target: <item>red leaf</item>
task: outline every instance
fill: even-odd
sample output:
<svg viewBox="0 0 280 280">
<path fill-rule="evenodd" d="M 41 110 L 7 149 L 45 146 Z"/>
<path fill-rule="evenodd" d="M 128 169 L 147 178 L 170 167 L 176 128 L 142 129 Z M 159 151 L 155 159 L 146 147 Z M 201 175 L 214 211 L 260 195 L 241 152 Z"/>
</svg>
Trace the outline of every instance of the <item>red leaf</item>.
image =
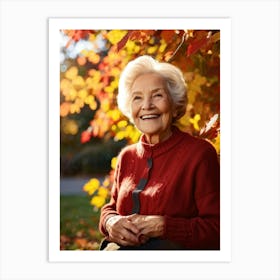
<svg viewBox="0 0 280 280">
<path fill-rule="evenodd" d="M 85 143 L 89 141 L 90 141 L 91 137 L 91 133 L 88 131 L 83 131 L 81 134 L 81 143 Z"/>
<path fill-rule="evenodd" d="M 89 35 L 90 31 L 91 30 L 75 30 L 73 36 L 72 34 L 72 39 L 77 42 L 78 41 L 82 39 L 87 37 Z"/>
<path fill-rule="evenodd" d="M 126 35 L 117 43 L 117 51 L 119 51 L 125 46 L 131 35 L 133 31 L 131 30 L 129 31 L 128 31 Z"/>
<path fill-rule="evenodd" d="M 76 42 L 82 39 L 87 37 L 90 33 L 94 33 L 90 30 L 71 30 L 67 31 L 64 31 L 65 35 L 66 33 L 70 39 L 68 41 L 65 47 L 66 48 L 68 48 L 73 41 Z"/>
<path fill-rule="evenodd" d="M 188 45 L 187 52 L 187 57 L 188 57 L 193 54 L 194 54 L 203 47 L 207 45 L 209 40 L 209 38 L 205 37 L 206 38 L 199 39 L 194 41 Z"/>
<path fill-rule="evenodd" d="M 148 40 L 155 32 L 154 30 L 135 30 L 137 31 L 130 30 L 117 44 L 117 51 L 121 50 L 126 44 L 129 39 L 138 41 L 141 43 L 142 43 Z"/>
<path fill-rule="evenodd" d="M 145 42 L 147 42 L 155 32 L 154 30 L 136 30 L 138 31 L 133 31 L 131 34 L 129 39 L 137 41 L 142 44 Z"/>
</svg>

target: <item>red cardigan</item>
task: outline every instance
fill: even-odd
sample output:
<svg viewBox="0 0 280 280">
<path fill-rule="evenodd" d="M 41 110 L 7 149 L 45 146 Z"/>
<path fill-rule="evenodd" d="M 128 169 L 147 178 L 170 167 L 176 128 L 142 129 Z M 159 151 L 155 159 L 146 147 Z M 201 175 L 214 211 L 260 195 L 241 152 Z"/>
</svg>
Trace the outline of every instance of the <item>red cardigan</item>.
<svg viewBox="0 0 280 280">
<path fill-rule="evenodd" d="M 173 127 L 173 135 L 164 142 L 154 145 L 149 145 L 143 135 L 138 143 L 124 148 L 119 155 L 110 202 L 102 207 L 99 227 L 101 232 L 106 236 L 108 235 L 104 226 L 107 219 L 112 215 L 131 215 L 133 206 L 132 191 L 135 189 L 141 178 L 148 178 L 145 188 L 139 193 L 140 207 L 139 214 L 148 215 L 162 215 L 165 219 L 165 230 L 162 238 L 175 242 L 187 249 L 212 249 L 216 250 L 220 248 L 220 169 L 216 152 L 212 145 L 204 140 L 196 138 Z M 150 170 L 146 161 L 152 157 L 152 166 Z"/>
</svg>

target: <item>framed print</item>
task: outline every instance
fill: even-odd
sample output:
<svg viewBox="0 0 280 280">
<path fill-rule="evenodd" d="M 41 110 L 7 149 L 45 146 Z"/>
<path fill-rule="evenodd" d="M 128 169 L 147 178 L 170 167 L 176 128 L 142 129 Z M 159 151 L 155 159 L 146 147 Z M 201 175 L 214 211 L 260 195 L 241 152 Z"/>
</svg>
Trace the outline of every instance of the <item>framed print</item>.
<svg viewBox="0 0 280 280">
<path fill-rule="evenodd" d="M 237 279 L 273 280 L 280 279 L 279 206 L 279 39 L 279 0 L 176 1 L 108 1 L 104 0 L 78 1 L 18 1 L 2 0 L 0 4 L 0 61 L 0 136 L 0 279 L 65 279 L 69 280 L 108 279 L 179 279 L 214 280 Z M 209 142 L 220 155 L 221 181 L 221 245 L 220 250 L 154 250 L 110 251 L 98 250 L 104 236 L 99 230 L 100 208 L 108 202 L 112 189 L 112 180 L 121 154 L 126 145 L 129 129 L 136 144 L 141 135 L 118 109 L 119 79 L 125 67 L 143 54 L 178 67 L 186 80 L 189 101 L 181 130 Z M 181 159 L 162 172 L 161 183 L 172 170 L 176 176 L 187 153 L 173 153 Z M 206 126 L 213 135 L 199 134 Z M 220 133 L 220 143 L 213 140 L 218 128 Z M 177 195 L 174 205 L 178 207 L 183 196 Z M 108 127 L 109 117 L 117 122 Z M 218 69 L 221 79 L 216 79 Z M 152 161 L 153 167 L 161 165 Z M 183 227 L 177 226 L 178 233 Z M 101 103 L 104 114 L 100 110 Z M 80 108 L 80 113 L 74 111 Z"/>
<path fill-rule="evenodd" d="M 227 18 L 140 18 L 89 18 L 85 19 L 71 18 L 49 18 L 49 262 L 115 261 L 214 262 L 231 262 L 231 254 L 231 112 L 230 108 L 231 90 L 231 20 Z M 102 207 L 108 204 L 115 191 L 116 174 L 120 164 L 119 154 L 126 147 L 140 144 L 141 132 L 131 119 L 118 108 L 122 100 L 117 100 L 120 84 L 120 75 L 131 61 L 144 56 L 180 69 L 187 86 L 187 99 L 184 111 L 176 121 L 176 129 L 208 144 L 218 156 L 219 166 L 219 197 L 217 201 L 219 209 L 218 245 L 214 247 L 215 237 L 207 243 L 215 223 L 210 228 L 211 220 L 205 214 L 198 219 L 187 218 L 180 224 L 180 217 L 173 214 L 182 197 L 180 188 L 166 199 L 166 186 L 156 207 L 161 207 L 162 203 L 170 204 L 170 210 L 155 211 L 149 215 L 165 217 L 172 215 L 171 220 L 177 222 L 173 225 L 185 225 L 185 220 L 191 220 L 190 225 L 194 241 L 187 246 L 169 250 L 165 247 L 161 250 L 151 248 L 140 250 L 100 250 L 101 243 L 106 234 L 102 230 Z M 179 170 L 182 163 L 169 159 L 169 168 L 165 167 L 163 174 L 173 168 L 172 180 L 176 180 L 175 170 Z M 197 181 L 193 186 L 199 186 L 199 181 L 204 180 L 202 191 L 211 184 L 211 177 L 215 171 L 208 171 L 209 177 L 206 181 L 196 171 Z M 195 202 L 196 213 L 202 212 L 202 197 Z M 185 171 L 176 185 L 185 185 L 183 176 L 188 176 L 189 169 L 184 166 Z M 163 161 L 159 166 L 154 159 L 154 174 L 163 166 Z M 161 114 L 155 111 L 146 118 L 157 118 Z M 188 199 L 182 201 L 182 209 L 186 209 Z M 197 191 L 184 195 L 198 197 Z M 176 226 L 170 236 L 174 235 L 179 230 Z M 129 170 L 133 160 L 126 163 Z M 141 206 L 145 204 L 142 191 Z M 205 237 L 198 237 L 204 232 L 208 232 Z M 154 204 L 157 200 L 151 200 L 149 207 Z M 138 173 L 138 166 L 132 173 Z M 187 234 L 182 227 L 182 235 Z M 162 174 L 155 182 L 159 183 Z M 129 105 L 123 106 L 125 111 Z"/>
</svg>

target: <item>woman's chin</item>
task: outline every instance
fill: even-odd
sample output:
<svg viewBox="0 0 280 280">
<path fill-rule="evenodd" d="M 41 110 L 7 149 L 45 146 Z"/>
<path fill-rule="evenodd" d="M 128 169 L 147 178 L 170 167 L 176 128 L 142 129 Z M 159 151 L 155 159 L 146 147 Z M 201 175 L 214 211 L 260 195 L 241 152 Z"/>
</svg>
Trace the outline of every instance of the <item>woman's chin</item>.
<svg viewBox="0 0 280 280">
<path fill-rule="evenodd" d="M 139 129 L 144 135 L 148 137 L 157 136 L 158 134 L 158 137 L 161 133 L 161 130 L 160 130 L 157 128 L 150 127 L 146 128 L 142 127 L 143 128 L 139 128 Z"/>
</svg>

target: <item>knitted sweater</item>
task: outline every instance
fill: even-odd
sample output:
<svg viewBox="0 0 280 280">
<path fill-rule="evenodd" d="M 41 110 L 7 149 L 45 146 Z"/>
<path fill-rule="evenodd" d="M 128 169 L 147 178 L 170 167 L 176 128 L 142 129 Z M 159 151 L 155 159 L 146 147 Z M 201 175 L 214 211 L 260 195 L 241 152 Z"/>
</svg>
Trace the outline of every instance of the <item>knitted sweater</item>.
<svg viewBox="0 0 280 280">
<path fill-rule="evenodd" d="M 192 136 L 187 133 L 181 132 L 178 128 L 172 127 L 173 133 L 166 141 L 153 145 L 147 143 L 143 134 L 138 143 L 125 147 L 120 153 L 115 173 L 115 178 L 112 190 L 110 202 L 102 207 L 99 227 L 101 232 L 106 236 L 105 222 L 111 215 L 129 215 L 133 213 L 133 192 L 141 179 L 145 178 L 145 186 L 139 193 L 139 206 L 138 213 L 144 215 L 164 215 L 165 224 L 164 235 L 160 238 L 174 242 L 187 249 L 211 249 L 218 250 L 220 246 L 220 169 L 216 152 L 212 145 L 206 141 Z M 152 165 L 148 163 L 152 159 Z"/>
</svg>

